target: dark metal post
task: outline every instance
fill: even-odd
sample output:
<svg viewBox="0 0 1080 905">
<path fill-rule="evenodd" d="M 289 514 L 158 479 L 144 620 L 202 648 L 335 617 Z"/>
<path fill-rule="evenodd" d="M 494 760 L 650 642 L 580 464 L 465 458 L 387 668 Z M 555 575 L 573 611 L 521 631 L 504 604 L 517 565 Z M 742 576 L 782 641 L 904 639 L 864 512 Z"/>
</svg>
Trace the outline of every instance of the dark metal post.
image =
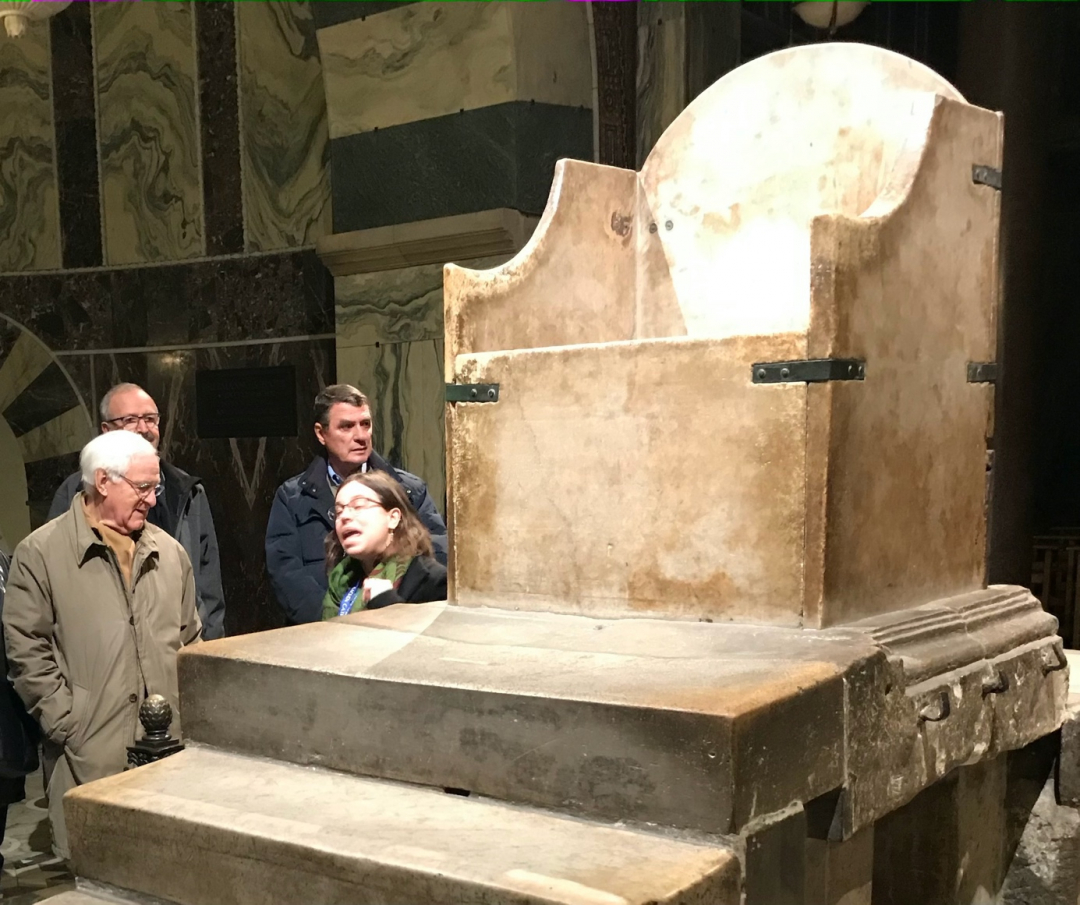
<svg viewBox="0 0 1080 905">
<path fill-rule="evenodd" d="M 183 743 L 171 736 L 168 731 L 172 720 L 172 707 L 162 695 L 152 694 L 140 706 L 139 717 L 145 733 L 143 738 L 127 748 L 129 765 L 136 768 L 162 759 L 184 749 Z"/>
</svg>

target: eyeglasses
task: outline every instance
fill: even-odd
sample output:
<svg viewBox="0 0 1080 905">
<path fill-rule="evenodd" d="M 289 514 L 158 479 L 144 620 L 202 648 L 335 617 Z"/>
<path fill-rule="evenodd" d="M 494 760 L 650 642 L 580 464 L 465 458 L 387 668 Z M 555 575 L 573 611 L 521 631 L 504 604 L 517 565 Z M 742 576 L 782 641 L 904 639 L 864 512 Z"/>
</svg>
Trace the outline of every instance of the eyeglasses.
<svg viewBox="0 0 1080 905">
<path fill-rule="evenodd" d="M 335 506 L 331 513 L 336 519 L 347 513 L 356 514 L 363 510 L 378 508 L 383 508 L 378 502 L 361 498 L 347 504 Z"/>
<path fill-rule="evenodd" d="M 156 492 L 158 486 L 158 482 L 145 482 L 137 483 L 132 481 L 125 476 L 121 475 L 122 480 L 129 484 L 136 493 L 139 499 L 146 500 L 151 495 Z"/>
<path fill-rule="evenodd" d="M 112 419 L 108 419 L 105 423 L 112 424 L 125 430 L 130 430 L 136 428 L 141 421 L 149 427 L 156 427 L 160 422 L 160 413 L 148 413 L 141 415 L 129 415 Z"/>
</svg>

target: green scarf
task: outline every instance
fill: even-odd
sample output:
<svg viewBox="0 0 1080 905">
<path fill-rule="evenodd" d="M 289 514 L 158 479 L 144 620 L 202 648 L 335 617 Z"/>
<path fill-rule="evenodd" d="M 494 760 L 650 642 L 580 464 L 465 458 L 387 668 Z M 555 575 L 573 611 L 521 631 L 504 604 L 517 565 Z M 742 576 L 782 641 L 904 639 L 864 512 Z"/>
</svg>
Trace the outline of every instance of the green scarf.
<svg viewBox="0 0 1080 905">
<path fill-rule="evenodd" d="M 368 601 L 364 599 L 362 584 L 366 578 L 382 579 L 390 581 L 395 589 L 399 587 L 400 583 L 412 561 L 412 557 L 401 557 L 393 556 L 375 566 L 369 575 L 364 573 L 361 563 L 353 558 L 346 556 L 333 568 L 328 577 L 328 589 L 324 597 L 322 618 L 324 621 L 344 614 L 340 613 L 341 602 L 354 587 L 358 589 L 346 613 L 357 612 L 367 607 Z"/>
</svg>

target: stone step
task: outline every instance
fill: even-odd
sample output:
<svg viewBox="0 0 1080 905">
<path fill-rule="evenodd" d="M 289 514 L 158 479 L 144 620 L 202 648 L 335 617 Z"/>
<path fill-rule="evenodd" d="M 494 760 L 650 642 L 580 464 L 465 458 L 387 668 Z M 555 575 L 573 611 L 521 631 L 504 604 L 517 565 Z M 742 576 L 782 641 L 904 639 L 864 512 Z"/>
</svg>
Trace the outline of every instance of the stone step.
<svg viewBox="0 0 1080 905">
<path fill-rule="evenodd" d="M 636 619 L 608 620 L 430 604 L 390 607 L 337 620 L 199 644 L 181 653 L 179 664 L 184 738 L 235 752 L 419 784 L 468 790 L 482 795 L 604 819 L 626 819 L 710 833 L 736 833 L 751 820 L 834 790 L 844 782 L 845 675 L 879 654 L 870 644 L 842 633 L 810 633 L 791 628 Z"/>
<path fill-rule="evenodd" d="M 259 905 L 308 902 L 323 905 L 542 905 L 645 905 L 649 903 L 739 903 L 739 862 L 731 851 L 712 842 L 608 825 L 433 790 L 193 747 L 160 762 L 76 788 L 64 800 L 77 876 L 184 905 Z"/>
<path fill-rule="evenodd" d="M 77 888 L 79 889 L 64 892 L 54 896 L 48 896 L 49 905 L 175 905 L 162 899 L 146 896 L 125 890 L 98 888 Z"/>
</svg>

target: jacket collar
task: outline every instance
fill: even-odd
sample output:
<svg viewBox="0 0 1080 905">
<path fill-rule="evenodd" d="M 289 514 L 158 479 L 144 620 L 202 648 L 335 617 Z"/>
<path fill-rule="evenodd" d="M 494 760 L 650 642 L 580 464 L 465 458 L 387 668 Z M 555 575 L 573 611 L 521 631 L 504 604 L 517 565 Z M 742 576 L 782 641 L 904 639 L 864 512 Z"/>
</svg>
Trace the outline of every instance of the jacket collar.
<svg viewBox="0 0 1080 905">
<path fill-rule="evenodd" d="M 86 519 L 83 504 L 83 492 L 79 491 L 74 497 L 70 508 L 64 517 L 70 520 L 69 524 L 73 532 L 77 557 L 80 567 L 86 562 L 92 550 L 96 548 L 107 549 L 107 545 L 90 526 Z M 136 545 L 135 560 L 136 566 L 150 555 L 158 553 L 158 547 L 152 531 L 145 527 L 141 532 Z"/>
<path fill-rule="evenodd" d="M 183 499 L 187 497 L 196 485 L 202 484 L 201 479 L 191 475 L 162 459 L 159 463 L 167 494 L 174 487 L 178 499 Z"/>
<path fill-rule="evenodd" d="M 315 514 L 332 527 L 334 519 L 329 515 L 334 503 L 334 494 L 329 485 L 327 466 L 327 461 L 323 455 L 316 455 L 305 471 L 300 477 L 299 490 L 301 498 L 308 502 L 307 512 L 300 512 L 304 518 Z M 395 476 L 393 468 L 373 450 L 368 459 L 369 470 L 376 470 Z"/>
<path fill-rule="evenodd" d="M 320 496 L 325 489 L 329 493 L 327 459 L 321 455 L 317 455 L 312 461 L 300 478 L 300 492 L 307 496 Z M 369 456 L 368 463 L 369 470 L 375 470 L 384 472 L 393 476 L 394 471 L 391 465 L 376 452 L 372 451 Z"/>
<path fill-rule="evenodd" d="M 369 470 L 381 471 L 388 474 L 392 477 L 396 477 L 393 467 L 377 453 L 373 450 L 370 455 L 368 461 Z"/>
</svg>

